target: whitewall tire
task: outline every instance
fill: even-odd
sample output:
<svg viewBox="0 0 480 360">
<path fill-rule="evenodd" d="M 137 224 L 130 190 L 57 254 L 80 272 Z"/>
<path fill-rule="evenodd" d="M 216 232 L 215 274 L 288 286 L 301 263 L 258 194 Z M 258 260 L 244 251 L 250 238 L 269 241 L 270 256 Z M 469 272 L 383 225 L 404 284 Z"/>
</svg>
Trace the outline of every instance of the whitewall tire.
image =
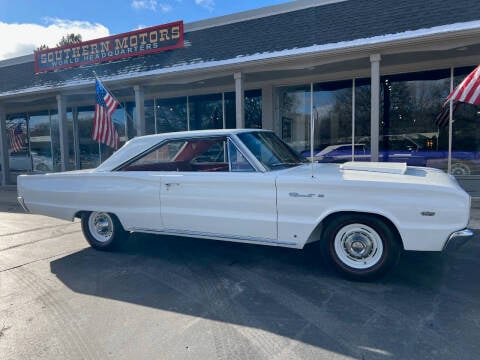
<svg viewBox="0 0 480 360">
<path fill-rule="evenodd" d="M 323 256 L 343 275 L 354 280 L 368 280 L 377 278 L 385 274 L 398 260 L 401 248 L 395 231 L 382 219 L 372 215 L 350 213 L 352 214 L 341 214 L 334 218 L 326 225 L 321 242 Z"/>
<path fill-rule="evenodd" d="M 100 250 L 111 250 L 125 237 L 126 233 L 122 226 L 115 215 L 105 212 L 86 212 L 82 214 L 81 221 L 83 234 L 90 245 L 94 248 Z"/>
</svg>

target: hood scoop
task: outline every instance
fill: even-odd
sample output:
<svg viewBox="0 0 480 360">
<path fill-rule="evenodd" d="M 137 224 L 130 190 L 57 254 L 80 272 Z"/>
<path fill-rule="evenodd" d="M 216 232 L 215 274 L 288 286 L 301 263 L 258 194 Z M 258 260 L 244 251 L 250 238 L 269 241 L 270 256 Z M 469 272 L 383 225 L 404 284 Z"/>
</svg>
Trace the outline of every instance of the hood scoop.
<svg viewBox="0 0 480 360">
<path fill-rule="evenodd" d="M 348 170 L 363 171 L 384 173 L 399 174 L 405 174 L 407 167 L 406 163 L 397 163 L 375 162 L 347 162 L 339 166 L 343 170 Z"/>
</svg>

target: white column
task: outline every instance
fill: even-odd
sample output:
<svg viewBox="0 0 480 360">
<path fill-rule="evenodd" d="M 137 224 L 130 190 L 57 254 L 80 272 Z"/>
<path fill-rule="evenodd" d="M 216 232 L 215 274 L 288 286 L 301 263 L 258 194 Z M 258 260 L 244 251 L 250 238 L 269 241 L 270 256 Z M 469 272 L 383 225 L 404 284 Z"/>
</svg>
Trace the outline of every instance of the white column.
<svg viewBox="0 0 480 360">
<path fill-rule="evenodd" d="M 262 87 L 262 129 L 275 130 L 274 121 L 274 95 L 273 86 L 269 85 Z"/>
<path fill-rule="evenodd" d="M 244 75 L 240 72 L 234 73 L 235 85 L 235 90 L 236 112 L 236 128 L 245 128 L 244 104 Z"/>
<path fill-rule="evenodd" d="M 136 123 L 137 136 L 141 136 L 146 134 L 145 114 L 144 103 L 144 90 L 142 86 L 136 85 L 135 87 L 134 85 L 135 99 L 135 109 L 137 124 Z"/>
<path fill-rule="evenodd" d="M 375 54 L 370 56 L 371 68 L 371 134 L 370 138 L 371 148 L 371 161 L 378 161 L 379 155 L 379 138 L 380 116 L 380 66 L 381 54 Z"/>
<path fill-rule="evenodd" d="M 66 103 L 66 98 L 62 95 L 57 95 L 56 97 L 57 101 L 58 119 L 59 124 L 60 150 L 61 167 L 61 171 L 67 171 L 69 168 L 69 146 L 67 126 Z"/>
<path fill-rule="evenodd" d="M 9 170 L 8 141 L 6 125 L 6 115 L 4 106 L 0 103 L 0 152 L 1 158 L 0 156 L 1 170 L 1 186 L 9 184 Z"/>
</svg>

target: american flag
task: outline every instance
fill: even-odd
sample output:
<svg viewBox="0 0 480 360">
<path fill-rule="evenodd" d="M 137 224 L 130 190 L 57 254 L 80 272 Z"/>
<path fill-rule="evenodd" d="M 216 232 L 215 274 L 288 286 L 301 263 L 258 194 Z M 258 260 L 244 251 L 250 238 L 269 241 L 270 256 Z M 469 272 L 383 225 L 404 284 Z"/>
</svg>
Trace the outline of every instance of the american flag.
<svg viewBox="0 0 480 360">
<path fill-rule="evenodd" d="M 92 137 L 93 140 L 103 143 L 113 148 L 118 148 L 119 142 L 119 136 L 114 126 L 112 116 L 118 105 L 117 101 L 113 98 L 98 79 L 96 81 L 96 100 L 94 118 L 93 122 Z"/>
<path fill-rule="evenodd" d="M 440 128 L 442 128 L 448 125 L 450 118 L 450 105 L 448 101 L 444 104 L 444 105 L 441 111 L 437 116 L 435 120 L 435 125 Z M 452 113 L 452 117 L 459 105 L 459 101 L 455 101 L 453 102 Z"/>
<path fill-rule="evenodd" d="M 11 126 L 8 131 L 9 138 L 10 144 L 10 150 L 13 152 L 18 152 L 24 149 L 24 140 L 25 136 L 20 123 L 19 124 Z"/>
<path fill-rule="evenodd" d="M 452 100 L 457 101 L 464 102 L 476 105 L 480 105 L 480 65 L 472 71 L 447 97 L 447 101 Z"/>
</svg>

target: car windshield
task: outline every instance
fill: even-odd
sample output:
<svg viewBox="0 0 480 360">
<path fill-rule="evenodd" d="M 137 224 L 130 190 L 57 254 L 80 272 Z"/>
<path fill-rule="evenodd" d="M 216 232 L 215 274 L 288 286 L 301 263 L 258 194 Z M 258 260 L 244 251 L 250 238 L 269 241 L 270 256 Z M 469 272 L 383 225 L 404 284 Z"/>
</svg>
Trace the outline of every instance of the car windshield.
<svg viewBox="0 0 480 360">
<path fill-rule="evenodd" d="M 239 138 L 257 159 L 269 170 L 274 170 L 297 166 L 303 163 L 304 159 L 293 150 L 273 133 L 269 132 L 249 132 L 238 134 Z"/>
</svg>

